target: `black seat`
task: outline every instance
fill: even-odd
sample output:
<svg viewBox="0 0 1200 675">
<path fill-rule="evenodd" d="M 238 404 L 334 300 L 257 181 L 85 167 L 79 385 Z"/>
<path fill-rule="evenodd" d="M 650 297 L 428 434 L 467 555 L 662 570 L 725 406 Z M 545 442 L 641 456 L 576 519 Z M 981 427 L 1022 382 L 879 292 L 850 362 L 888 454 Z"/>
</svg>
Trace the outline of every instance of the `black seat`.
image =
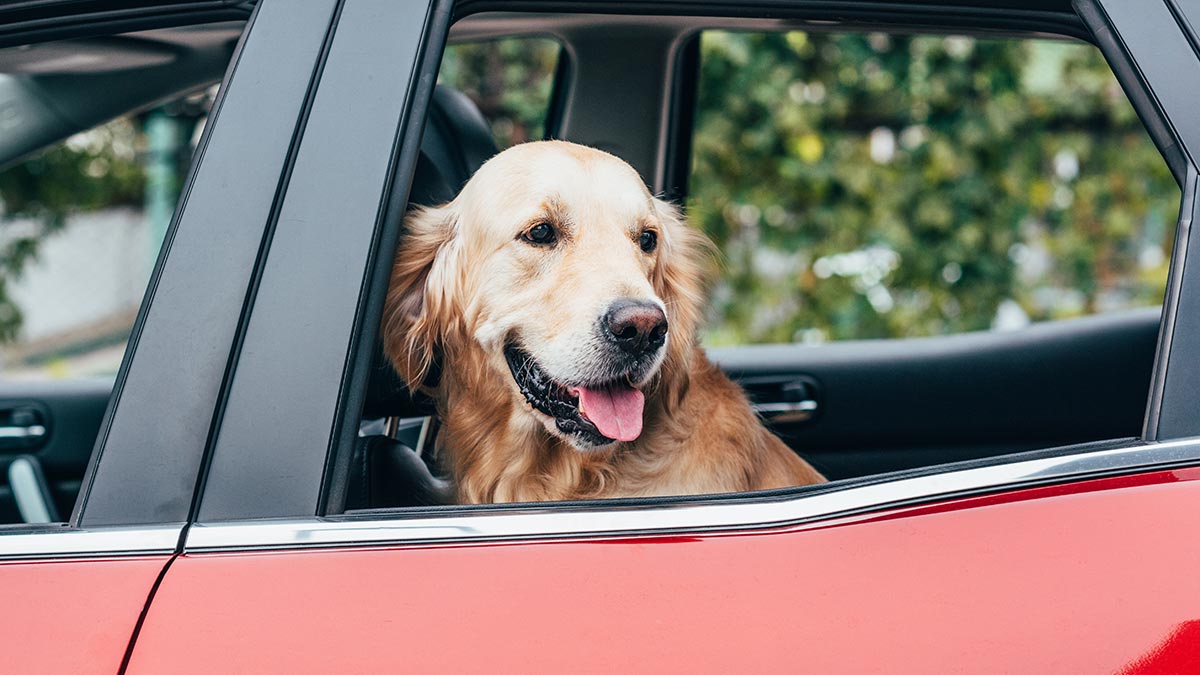
<svg viewBox="0 0 1200 675">
<path fill-rule="evenodd" d="M 400 441 L 384 435 L 372 435 L 358 438 L 351 465 L 347 488 L 345 509 L 385 508 L 453 504 L 453 491 L 449 482 L 434 475 L 424 461 L 412 448 Z"/>
<path fill-rule="evenodd" d="M 451 200 L 481 165 L 498 151 L 488 123 L 474 103 L 462 92 L 439 84 L 433 96 L 409 199 L 410 205 L 434 205 Z M 450 503 L 452 496 L 448 483 L 434 475 L 426 463 L 407 443 L 384 435 L 367 435 L 359 438 L 352 456 L 346 502 L 346 509 L 422 506 Z M 422 417 L 434 414 L 432 402 L 423 396 L 409 392 L 384 355 L 377 339 L 363 413 L 363 419 Z"/>
</svg>

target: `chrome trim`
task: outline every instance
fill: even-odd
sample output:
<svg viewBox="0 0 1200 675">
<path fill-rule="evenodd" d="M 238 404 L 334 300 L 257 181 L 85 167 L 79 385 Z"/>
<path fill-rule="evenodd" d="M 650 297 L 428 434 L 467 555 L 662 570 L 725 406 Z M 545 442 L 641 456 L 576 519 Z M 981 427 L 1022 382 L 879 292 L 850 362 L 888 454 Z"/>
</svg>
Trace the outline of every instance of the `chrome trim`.
<svg viewBox="0 0 1200 675">
<path fill-rule="evenodd" d="M 30 425 L 28 426 L 0 426 L 0 438 L 12 438 L 17 439 L 40 438 L 46 435 L 46 427 L 42 425 Z"/>
<path fill-rule="evenodd" d="M 769 414 L 799 412 L 815 412 L 819 406 L 817 401 L 809 399 L 796 402 L 782 402 L 752 403 L 751 408 L 756 412 L 760 414 Z"/>
<path fill-rule="evenodd" d="M 977 492 L 1074 479 L 1157 466 L 1168 466 L 1200 461 L 1200 439 L 1191 439 L 946 472 L 811 494 L 801 492 L 781 499 L 713 502 L 693 501 L 653 505 L 615 505 L 610 508 L 559 504 L 517 510 L 499 509 L 468 514 L 451 513 L 441 516 L 424 512 L 405 519 L 401 511 L 392 519 L 312 519 L 249 521 L 192 525 L 187 534 L 185 551 L 203 551 L 394 544 L 441 543 L 481 540 L 514 540 L 534 538 L 555 538 L 774 528 Z"/>
<path fill-rule="evenodd" d="M 23 528 L 0 528 L 0 560 L 14 559 L 80 557 L 100 557 L 174 553 L 181 535 L 183 524 L 140 527 L 119 527 L 82 530 L 65 527 L 36 531 Z"/>
<path fill-rule="evenodd" d="M 752 410 L 765 419 L 775 424 L 794 424 L 808 421 L 816 415 L 819 409 L 819 402 L 814 399 L 807 399 L 795 402 L 777 402 L 751 403 Z"/>
</svg>

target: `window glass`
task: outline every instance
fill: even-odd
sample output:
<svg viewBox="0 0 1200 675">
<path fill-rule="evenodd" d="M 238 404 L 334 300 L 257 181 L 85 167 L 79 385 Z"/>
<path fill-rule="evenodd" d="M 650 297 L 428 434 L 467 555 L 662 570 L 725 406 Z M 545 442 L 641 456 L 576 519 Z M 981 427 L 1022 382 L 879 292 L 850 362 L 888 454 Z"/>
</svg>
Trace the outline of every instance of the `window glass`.
<svg viewBox="0 0 1200 675">
<path fill-rule="evenodd" d="M 120 363 L 131 328 L 168 224 L 214 89 L 135 115 L 128 115 L 72 137 L 0 173 L 0 349 L 4 379 L 52 379 L 114 375 Z"/>
<path fill-rule="evenodd" d="M 1180 193 L 1177 186 L 1099 52 L 1092 45 L 1062 40 L 993 40 L 956 36 L 706 31 L 701 38 L 701 66 L 688 208 L 691 219 L 715 240 L 723 256 L 722 276 L 712 295 L 707 345 L 922 336 L 974 330 L 1020 328 L 1028 323 L 1161 304 Z"/>
<path fill-rule="evenodd" d="M 453 87 L 465 93 L 474 101 L 490 124 L 498 147 L 503 149 L 522 142 L 542 139 L 554 84 L 554 76 L 561 50 L 560 45 L 552 39 L 541 37 L 518 37 L 489 41 L 452 44 L 445 51 L 439 74 L 439 83 Z"/>
</svg>

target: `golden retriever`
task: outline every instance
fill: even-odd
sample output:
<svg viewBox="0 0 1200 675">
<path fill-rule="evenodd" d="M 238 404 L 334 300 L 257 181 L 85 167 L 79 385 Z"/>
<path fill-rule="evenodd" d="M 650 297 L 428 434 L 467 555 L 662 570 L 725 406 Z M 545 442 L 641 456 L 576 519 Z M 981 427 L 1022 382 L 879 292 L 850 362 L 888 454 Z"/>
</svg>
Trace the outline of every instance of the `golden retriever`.
<svg viewBox="0 0 1200 675">
<path fill-rule="evenodd" d="M 451 203 L 417 210 L 408 217 L 396 257 L 381 330 L 387 356 L 409 387 L 432 395 L 443 423 L 436 447 L 448 459 L 459 503 L 482 503 L 718 493 L 822 483 L 822 476 L 761 425 L 741 389 L 708 360 L 695 338 L 702 311 L 702 267 L 708 241 L 684 223 L 677 208 L 651 195 L 633 167 L 608 153 L 568 142 L 546 141 L 517 145 L 486 161 Z M 441 369 L 435 383 L 429 373 L 435 361 Z"/>
</svg>

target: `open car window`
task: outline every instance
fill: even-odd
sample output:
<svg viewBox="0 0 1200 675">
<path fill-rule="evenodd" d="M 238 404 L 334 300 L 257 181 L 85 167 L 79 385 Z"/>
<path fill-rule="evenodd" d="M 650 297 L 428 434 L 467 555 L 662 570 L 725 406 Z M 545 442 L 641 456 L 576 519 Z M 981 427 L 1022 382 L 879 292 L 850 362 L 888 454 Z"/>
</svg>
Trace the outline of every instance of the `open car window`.
<svg viewBox="0 0 1200 675">
<path fill-rule="evenodd" d="M 1163 300 L 1181 191 L 1096 47 L 1070 39 L 863 32 L 703 30 L 698 33 L 694 108 L 675 112 L 691 121 L 686 219 L 716 244 L 716 274 L 708 279 L 701 340 L 721 367 L 746 391 L 762 424 L 830 479 L 859 478 L 968 460 L 995 462 L 1011 453 L 1139 435 L 1158 324 L 1153 311 Z M 387 358 L 376 356 L 346 493 L 347 510 L 456 503 L 454 437 L 445 430 L 444 408 L 428 398 L 451 357 L 439 352 L 413 400 Z M 544 108 L 541 88 L 511 87 L 548 70 L 539 44 L 510 41 L 483 60 L 447 55 L 439 82 L 442 89 L 461 83 L 476 92 L 509 88 L 501 97 L 514 110 Z M 581 75 L 568 100 L 570 110 L 613 103 L 585 98 L 590 83 Z M 411 201 L 431 207 L 455 193 L 427 201 L 419 163 Z M 888 338 L 811 350 L 808 344 Z M 910 342 L 896 338 L 956 336 L 945 341 Z M 497 151 L 520 137 L 496 134 Z M 496 501 L 525 501 L 521 494 L 493 495 Z M 551 471 L 550 464 L 532 463 L 525 471 Z M 1114 319 L 1073 321 L 1110 312 Z M 1064 375 L 1051 383 L 1050 368 Z"/>
<path fill-rule="evenodd" d="M 1097 48 L 1081 41 L 867 33 L 705 31 L 700 38 L 700 68 L 688 206 L 691 219 L 718 243 L 725 263 L 711 303 L 708 345 L 914 337 L 984 330 L 1017 330 L 1032 323 L 1162 304 L 1180 197 L 1179 188 Z"/>
</svg>

